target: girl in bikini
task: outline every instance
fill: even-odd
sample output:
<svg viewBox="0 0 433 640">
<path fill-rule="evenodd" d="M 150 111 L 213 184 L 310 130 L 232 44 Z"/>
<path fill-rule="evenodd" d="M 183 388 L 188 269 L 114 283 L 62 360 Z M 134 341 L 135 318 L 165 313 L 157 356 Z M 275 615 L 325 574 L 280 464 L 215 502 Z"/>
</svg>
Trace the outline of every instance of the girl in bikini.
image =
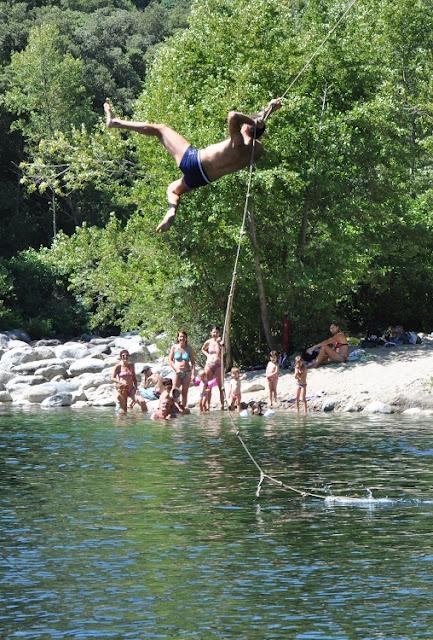
<svg viewBox="0 0 433 640">
<path fill-rule="evenodd" d="M 267 365 L 266 370 L 266 377 L 268 384 L 268 390 L 269 404 L 271 408 L 273 405 L 273 401 L 277 402 L 277 389 L 279 373 L 278 356 L 277 351 L 270 351 L 270 359 Z"/>
<path fill-rule="evenodd" d="M 216 380 L 220 395 L 221 409 L 224 409 L 224 397 L 222 388 L 221 369 L 221 360 L 222 344 L 219 327 L 214 326 L 211 331 L 211 338 L 205 341 L 202 347 L 202 352 L 206 357 L 205 371 L 209 380 L 215 378 Z"/>
<path fill-rule="evenodd" d="M 112 381 L 115 385 L 117 390 L 117 401 L 122 412 L 126 414 L 128 399 L 132 399 L 132 406 L 137 402 L 143 412 L 147 411 L 147 406 L 145 401 L 137 391 L 137 380 L 134 365 L 129 362 L 129 352 L 125 349 L 120 352 L 120 362 L 114 366 L 112 377 Z"/>
<path fill-rule="evenodd" d="M 183 407 L 187 407 L 188 394 L 191 378 L 193 376 L 195 365 L 195 357 L 194 352 L 188 344 L 188 337 L 186 331 L 178 331 L 175 344 L 171 347 L 169 355 L 169 363 L 175 374 L 173 383 L 175 388 L 181 389 L 182 401 Z"/>
<path fill-rule="evenodd" d="M 304 412 L 306 415 L 307 411 L 306 391 L 307 387 L 307 369 L 305 365 L 304 361 L 301 356 L 296 356 L 295 361 L 295 367 L 294 372 L 295 378 L 297 385 L 296 406 L 298 413 L 299 411 L 300 400 L 304 405 Z"/>
<path fill-rule="evenodd" d="M 337 323 L 333 322 L 330 326 L 331 337 L 311 347 L 312 352 L 314 350 L 320 349 L 319 353 L 315 361 L 310 365 L 312 368 L 316 368 L 323 364 L 334 362 L 342 363 L 346 362 L 349 354 L 349 347 L 346 336 Z"/>
</svg>

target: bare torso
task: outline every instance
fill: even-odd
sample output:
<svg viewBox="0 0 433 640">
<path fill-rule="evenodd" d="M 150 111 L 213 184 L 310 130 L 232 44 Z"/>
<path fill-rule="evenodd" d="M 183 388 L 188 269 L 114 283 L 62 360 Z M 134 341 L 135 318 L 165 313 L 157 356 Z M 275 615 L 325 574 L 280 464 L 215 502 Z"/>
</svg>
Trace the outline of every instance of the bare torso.
<svg viewBox="0 0 433 640">
<path fill-rule="evenodd" d="M 218 143 L 210 145 L 200 150 L 200 159 L 205 172 L 211 182 L 231 173 L 235 172 L 248 166 L 251 160 L 252 144 L 245 143 L 242 145 L 235 145 L 230 137 Z M 263 153 L 263 147 L 261 143 L 256 140 L 254 154 L 254 161 L 258 159 Z"/>
</svg>

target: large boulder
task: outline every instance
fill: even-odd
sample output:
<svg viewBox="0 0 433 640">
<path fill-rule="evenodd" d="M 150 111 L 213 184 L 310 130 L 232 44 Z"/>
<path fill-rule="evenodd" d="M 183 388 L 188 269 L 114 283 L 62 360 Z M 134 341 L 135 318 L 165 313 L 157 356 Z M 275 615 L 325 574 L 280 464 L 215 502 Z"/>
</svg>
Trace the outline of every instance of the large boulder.
<svg viewBox="0 0 433 640">
<path fill-rule="evenodd" d="M 84 373 L 98 373 L 102 371 L 105 367 L 104 361 L 100 359 L 88 357 L 89 358 L 83 358 L 72 363 L 69 369 L 69 375 L 73 376 L 78 376 Z"/>
<path fill-rule="evenodd" d="M 8 391 L 4 390 L 0 391 L 0 403 L 5 403 L 12 402 L 12 397 Z"/>
<path fill-rule="evenodd" d="M 17 375 L 13 372 L 4 370 L 0 370 L 0 384 L 4 384 L 16 376 Z"/>
<path fill-rule="evenodd" d="M 253 393 L 265 390 L 265 386 L 263 384 L 259 383 L 254 383 L 243 389 L 244 394 L 245 393 Z"/>
<path fill-rule="evenodd" d="M 0 333 L 0 348 L 3 349 L 8 349 L 9 347 L 9 342 L 10 340 L 8 336 L 4 333 Z"/>
<path fill-rule="evenodd" d="M 104 338 L 96 337 L 90 340 L 90 345 L 108 345 L 114 341 L 114 337 L 108 337 Z"/>
<path fill-rule="evenodd" d="M 50 364 L 52 365 L 45 366 L 35 370 L 35 375 L 43 376 L 47 380 L 51 380 L 59 375 L 63 379 L 67 374 L 67 366 L 60 364 Z"/>
<path fill-rule="evenodd" d="M 89 356 L 94 357 L 98 356 L 100 357 L 104 355 L 109 355 L 111 352 L 111 348 L 106 344 L 103 344 L 99 345 L 89 346 L 88 352 Z"/>
<path fill-rule="evenodd" d="M 96 388 L 91 388 L 85 391 L 88 399 L 88 400 L 92 406 L 115 406 L 116 404 L 114 393 L 113 384 L 106 384 Z"/>
<path fill-rule="evenodd" d="M 68 342 L 54 348 L 55 354 L 57 358 L 62 359 L 69 358 L 75 360 L 87 357 L 89 352 L 88 348 L 85 344 L 77 342 Z"/>
<path fill-rule="evenodd" d="M 35 358 L 33 359 L 38 360 L 46 360 L 51 359 L 56 357 L 54 349 L 50 347 L 42 345 L 43 346 L 40 346 L 34 347 Z"/>
<path fill-rule="evenodd" d="M 59 393 L 52 396 L 45 398 L 41 403 L 41 408 L 53 408 L 60 407 L 71 406 L 73 398 L 72 394 L 64 393 Z"/>
<path fill-rule="evenodd" d="M 78 389 L 85 390 L 94 387 L 98 387 L 104 384 L 109 384 L 111 381 L 111 369 L 105 369 L 100 372 L 95 374 L 89 373 L 85 373 L 78 376 L 73 380 L 79 384 Z"/>
<path fill-rule="evenodd" d="M 23 347 L 16 347 L 9 350 L 3 355 L 0 361 L 0 370 L 9 370 L 13 367 L 29 361 L 34 359 L 34 349 L 27 345 Z"/>
<path fill-rule="evenodd" d="M 9 392 L 14 391 L 20 388 L 25 387 L 39 385 L 44 383 L 47 381 L 41 376 L 36 376 L 30 375 L 28 376 L 23 375 L 19 376 L 15 376 L 5 384 L 6 388 Z"/>
<path fill-rule="evenodd" d="M 57 386 L 50 383 L 43 384 L 28 388 L 24 396 L 30 403 L 40 403 L 46 398 L 56 395 L 57 391 Z"/>
<path fill-rule="evenodd" d="M 42 339 L 37 341 L 32 345 L 35 347 L 43 347 L 41 346 L 54 347 L 60 345 L 61 345 L 61 341 L 57 339 Z"/>
<path fill-rule="evenodd" d="M 364 407 L 362 413 L 371 414 L 390 414 L 393 412 L 392 407 L 388 404 L 376 400 L 371 402 Z"/>
<path fill-rule="evenodd" d="M 59 366 L 67 369 L 71 361 L 55 358 L 51 358 L 46 360 L 42 360 L 36 359 L 28 361 L 18 365 L 14 366 L 13 371 L 16 373 L 30 373 L 34 372 L 39 369 L 48 367 L 53 366 Z"/>
</svg>

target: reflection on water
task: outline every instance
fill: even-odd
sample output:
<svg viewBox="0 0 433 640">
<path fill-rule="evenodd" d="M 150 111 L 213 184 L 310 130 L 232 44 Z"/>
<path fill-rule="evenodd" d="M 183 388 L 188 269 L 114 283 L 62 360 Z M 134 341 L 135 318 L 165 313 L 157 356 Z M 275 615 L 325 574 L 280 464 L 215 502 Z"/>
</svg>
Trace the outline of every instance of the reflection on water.
<svg viewBox="0 0 433 640">
<path fill-rule="evenodd" d="M 311 416 L 276 415 L 267 420 L 260 418 L 240 419 L 241 432 L 251 451 L 267 472 L 298 488 L 363 499 L 364 505 L 333 501 L 305 500 L 264 483 L 259 501 L 254 497 L 259 475 L 234 437 L 228 417 L 220 414 L 184 418 L 166 426 L 137 415 L 118 419 L 110 411 L 0 412 L 0 472 L 2 481 L 0 531 L 2 541 L 0 638 L 43 639 L 230 639 L 267 640 L 280 639 L 325 640 L 361 638 L 411 639 L 432 638 L 433 487 L 431 423 L 401 417 Z"/>
</svg>

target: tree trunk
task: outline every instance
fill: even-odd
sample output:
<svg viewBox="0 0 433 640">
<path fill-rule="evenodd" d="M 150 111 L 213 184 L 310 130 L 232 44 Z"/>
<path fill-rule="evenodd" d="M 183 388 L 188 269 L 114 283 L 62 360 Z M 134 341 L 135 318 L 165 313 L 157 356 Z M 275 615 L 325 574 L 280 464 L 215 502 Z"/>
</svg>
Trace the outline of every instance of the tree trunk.
<svg viewBox="0 0 433 640">
<path fill-rule="evenodd" d="M 253 250 L 255 274 L 259 298 L 261 320 L 266 340 L 269 350 L 274 350 L 274 343 L 270 329 L 269 315 L 262 272 L 259 254 L 259 248 L 256 235 L 256 231 L 254 214 L 252 208 L 251 209 L 248 216 L 249 230 L 250 238 Z"/>
</svg>

